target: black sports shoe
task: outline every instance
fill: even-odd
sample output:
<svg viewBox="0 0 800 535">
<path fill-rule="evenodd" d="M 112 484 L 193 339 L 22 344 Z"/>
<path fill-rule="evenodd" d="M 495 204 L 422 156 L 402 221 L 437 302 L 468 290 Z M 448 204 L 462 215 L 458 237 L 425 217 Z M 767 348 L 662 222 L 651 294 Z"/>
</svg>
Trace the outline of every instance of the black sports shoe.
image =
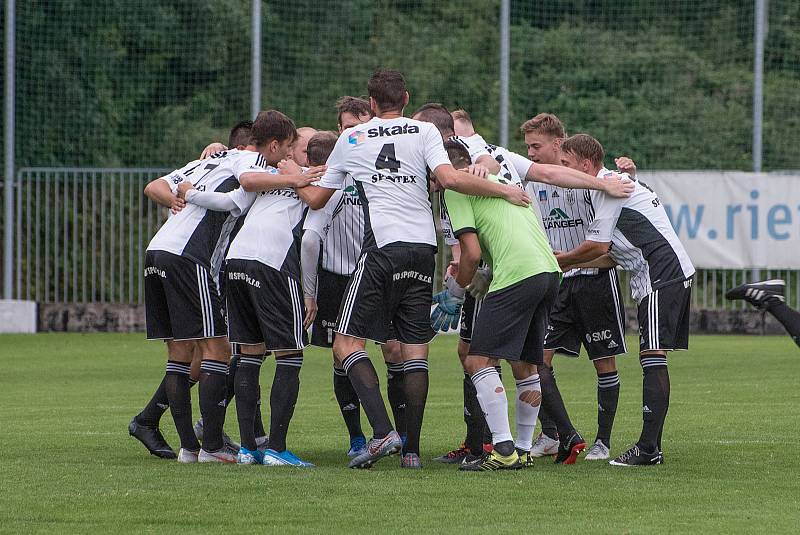
<svg viewBox="0 0 800 535">
<path fill-rule="evenodd" d="M 663 464 L 663 454 L 658 451 L 651 453 L 643 452 L 636 444 L 628 450 L 609 462 L 610 465 L 619 466 L 647 466 Z"/>
<path fill-rule="evenodd" d="M 433 459 L 434 461 L 447 464 L 460 464 L 463 460 L 465 458 L 470 455 L 470 451 L 463 442 L 459 447 Z"/>
<path fill-rule="evenodd" d="M 758 308 L 764 308 L 770 304 L 778 301 L 784 302 L 785 281 L 779 279 L 744 284 L 730 290 L 725 295 L 726 299 L 731 300 L 744 300 Z"/>
<path fill-rule="evenodd" d="M 463 463 L 459 466 L 459 471 L 487 471 L 510 470 L 522 469 L 517 452 L 513 451 L 509 456 L 502 456 L 495 449 L 492 452 L 478 458 L 475 462 Z"/>
<path fill-rule="evenodd" d="M 128 426 L 129 434 L 141 442 L 148 450 L 153 455 L 165 459 L 177 459 L 176 454 L 166 441 L 158 427 L 154 427 L 142 425 L 137 422 L 136 417 L 134 417 Z"/>
<path fill-rule="evenodd" d="M 585 450 L 586 446 L 586 442 L 583 438 L 577 431 L 573 431 L 565 440 L 560 441 L 558 452 L 555 457 L 555 464 L 575 464 L 578 454 Z"/>
<path fill-rule="evenodd" d="M 520 465 L 524 468 L 530 468 L 534 466 L 534 458 L 529 451 L 522 450 L 518 448 L 516 449 L 519 459 Z"/>
</svg>

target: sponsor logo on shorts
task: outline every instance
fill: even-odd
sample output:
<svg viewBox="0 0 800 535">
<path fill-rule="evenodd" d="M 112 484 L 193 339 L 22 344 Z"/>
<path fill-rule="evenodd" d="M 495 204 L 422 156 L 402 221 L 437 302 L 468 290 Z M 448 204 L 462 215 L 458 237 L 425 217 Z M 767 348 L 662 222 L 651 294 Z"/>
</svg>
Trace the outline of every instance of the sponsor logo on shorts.
<svg viewBox="0 0 800 535">
<path fill-rule="evenodd" d="M 261 282 L 251 277 L 245 273 L 241 272 L 236 272 L 228 271 L 228 279 L 232 281 L 243 281 L 252 286 L 256 288 L 261 288 Z"/>
<path fill-rule="evenodd" d="M 393 280 L 396 281 L 404 279 L 415 279 L 425 283 L 432 283 L 432 277 L 411 270 L 401 272 L 393 274 Z"/>
<path fill-rule="evenodd" d="M 155 275 L 159 276 L 162 278 L 166 278 L 166 272 L 154 266 L 149 266 L 144 269 L 144 277 Z"/>
<path fill-rule="evenodd" d="M 611 330 L 608 329 L 604 330 L 590 333 L 586 333 L 585 337 L 588 343 L 594 342 L 598 342 L 608 340 L 612 338 Z"/>
</svg>

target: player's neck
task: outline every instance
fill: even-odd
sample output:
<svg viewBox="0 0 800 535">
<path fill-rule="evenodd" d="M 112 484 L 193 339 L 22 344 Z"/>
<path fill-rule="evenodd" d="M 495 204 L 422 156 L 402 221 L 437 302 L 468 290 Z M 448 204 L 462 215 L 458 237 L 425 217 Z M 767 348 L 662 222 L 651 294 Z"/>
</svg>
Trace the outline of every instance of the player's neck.
<svg viewBox="0 0 800 535">
<path fill-rule="evenodd" d="M 389 120 L 399 118 L 404 116 L 402 110 L 394 110 L 396 111 L 379 112 L 376 116 L 380 119 L 385 120 Z"/>
</svg>

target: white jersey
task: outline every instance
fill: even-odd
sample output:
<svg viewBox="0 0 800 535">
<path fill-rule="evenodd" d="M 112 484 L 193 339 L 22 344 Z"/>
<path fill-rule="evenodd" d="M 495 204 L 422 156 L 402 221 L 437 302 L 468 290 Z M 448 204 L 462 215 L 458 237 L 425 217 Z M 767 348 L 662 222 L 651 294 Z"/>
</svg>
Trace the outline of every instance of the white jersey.
<svg viewBox="0 0 800 535">
<path fill-rule="evenodd" d="M 167 219 L 149 243 L 147 250 L 160 250 L 187 257 L 208 269 L 214 274 L 218 273 L 230 233 L 236 221 L 235 214 L 210 210 L 194 204 L 187 204 L 179 213 Z M 260 166 L 264 159 L 256 152 L 240 151 L 235 149 L 218 153 L 204 160 L 196 160 L 162 178 L 169 184 L 173 193 L 177 193 L 177 185 L 186 180 L 191 181 L 196 190 L 225 193 L 239 188 L 239 175 L 255 166 Z"/>
<path fill-rule="evenodd" d="M 428 171 L 450 163 L 438 130 L 431 124 L 406 118 L 384 119 L 376 118 L 346 130 L 340 136 L 327 162 L 328 169 L 319 184 L 323 188 L 344 189 L 346 175 L 352 176 L 364 206 L 364 234 L 363 247 L 383 247 L 391 243 L 424 244 L 436 246 L 436 237 L 428 188 Z"/>
<path fill-rule="evenodd" d="M 336 191 L 323 209 L 309 211 L 304 224 L 304 230 L 313 230 L 323 238 L 322 257 L 322 268 L 326 271 L 341 275 L 351 276 L 356 267 L 356 263 L 360 255 L 364 232 L 364 214 L 363 207 L 354 181 L 348 176 L 345 180 L 345 185 L 344 189 Z"/>
<path fill-rule="evenodd" d="M 657 289 L 678 282 L 684 281 L 695 273 L 695 269 L 684 248 L 676 235 L 658 196 L 645 184 L 637 181 L 631 198 L 614 198 L 598 191 L 591 192 L 596 217 L 587 229 L 587 240 L 612 243 L 608 255 L 631 274 L 630 282 L 632 297 L 638 302 Z M 612 174 L 604 169 L 598 176 L 604 177 Z"/>
<path fill-rule="evenodd" d="M 300 263 L 300 249 L 303 221 L 308 208 L 292 187 L 260 192 L 247 192 L 241 188 L 228 194 L 243 213 L 247 212 L 243 224 L 232 242 L 226 258 L 233 259 L 254 260 L 280 271 L 284 271 L 299 280 L 301 276 Z M 270 165 L 257 171 L 277 174 L 278 170 Z"/>
<path fill-rule="evenodd" d="M 528 180 L 526 187 L 534 205 L 539 209 L 539 215 L 551 246 L 554 250 L 569 251 L 579 246 L 586 238 L 586 230 L 593 219 L 593 209 L 591 196 L 588 190 L 564 188 L 548 184 Z M 506 157 L 521 176 L 526 176 L 532 162 L 527 158 L 515 153 L 511 153 Z M 600 271 L 595 268 L 583 268 L 570 270 L 564 274 L 564 278 L 579 275 L 596 275 Z"/>
</svg>

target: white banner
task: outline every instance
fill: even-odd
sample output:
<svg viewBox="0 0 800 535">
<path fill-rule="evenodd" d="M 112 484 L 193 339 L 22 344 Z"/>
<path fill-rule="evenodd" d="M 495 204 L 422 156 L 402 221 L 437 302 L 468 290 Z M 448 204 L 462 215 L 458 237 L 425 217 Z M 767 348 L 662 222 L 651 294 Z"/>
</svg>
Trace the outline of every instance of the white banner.
<svg viewBox="0 0 800 535">
<path fill-rule="evenodd" d="M 732 269 L 747 268 L 800 269 L 800 175 L 735 172 L 682 171 L 660 171 L 656 172 L 640 172 L 638 178 L 649 185 L 659 196 L 676 231 L 696 267 Z"/>
</svg>

